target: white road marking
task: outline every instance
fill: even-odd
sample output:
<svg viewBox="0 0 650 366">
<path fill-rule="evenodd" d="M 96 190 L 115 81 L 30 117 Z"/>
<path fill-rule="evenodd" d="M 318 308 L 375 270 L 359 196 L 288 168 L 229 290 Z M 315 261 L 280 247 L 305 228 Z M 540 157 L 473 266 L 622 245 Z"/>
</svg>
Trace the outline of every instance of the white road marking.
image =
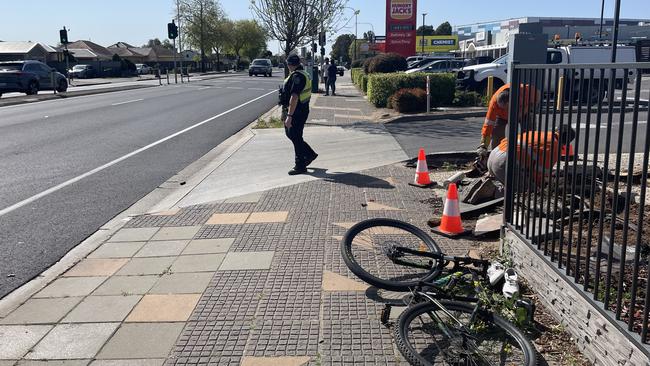
<svg viewBox="0 0 650 366">
<path fill-rule="evenodd" d="M 267 89 L 259 88 L 248 88 L 248 90 L 256 90 L 263 91 Z"/>
<path fill-rule="evenodd" d="M 200 90 L 204 90 L 212 88 L 209 86 L 205 87 L 204 87 L 197 89 Z"/>
<path fill-rule="evenodd" d="M 104 170 L 142 152 L 146 151 L 169 140 L 192 130 L 205 124 L 266 97 L 272 93 L 265 94 L 239 105 L 219 114 L 197 123 L 184 129 L 145 146 L 120 157 L 105 164 L 50 188 L 19 202 L 0 210 L 0 216 L 3 216 L 13 211 L 58 191 L 66 187 Z"/>
<path fill-rule="evenodd" d="M 245 88 L 240 87 L 227 87 L 227 89 L 236 89 L 241 90 Z"/>
<path fill-rule="evenodd" d="M 122 102 L 110 104 L 113 106 L 116 106 L 126 104 L 142 101 L 145 99 L 140 98 L 142 99 L 138 99 Z"/>
</svg>

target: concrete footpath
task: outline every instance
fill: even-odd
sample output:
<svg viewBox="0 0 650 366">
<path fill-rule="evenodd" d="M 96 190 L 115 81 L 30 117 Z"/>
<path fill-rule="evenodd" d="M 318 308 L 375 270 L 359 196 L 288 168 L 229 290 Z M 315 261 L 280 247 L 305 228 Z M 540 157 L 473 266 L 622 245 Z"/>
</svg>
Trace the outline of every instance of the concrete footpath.
<svg viewBox="0 0 650 366">
<path fill-rule="evenodd" d="M 0 366 L 53 364 L 71 365 L 406 365 L 392 340 L 391 331 L 378 321 L 382 306 L 366 297 L 367 286 L 350 273 L 340 257 L 340 240 L 347 229 L 356 222 L 371 217 L 392 217 L 426 228 L 426 219 L 441 212 L 440 190 L 421 189 L 409 186 L 415 172 L 399 162 L 409 158 L 382 124 L 365 117 L 372 109 L 345 78 L 339 81 L 340 97 L 314 97 L 312 104 L 314 115 L 305 131 L 305 138 L 320 155 L 306 175 L 291 177 L 285 173 L 292 167 L 292 148 L 282 129 L 241 131 L 238 138 L 194 175 L 180 182 L 173 178 L 161 188 L 171 192 L 148 213 L 134 216 L 80 260 L 47 283 L 42 278 L 0 301 Z M 463 254 L 477 243 L 467 240 L 449 240 L 435 235 L 436 242 L 449 254 Z M 431 178 L 441 180 L 451 173 L 441 172 Z"/>
</svg>

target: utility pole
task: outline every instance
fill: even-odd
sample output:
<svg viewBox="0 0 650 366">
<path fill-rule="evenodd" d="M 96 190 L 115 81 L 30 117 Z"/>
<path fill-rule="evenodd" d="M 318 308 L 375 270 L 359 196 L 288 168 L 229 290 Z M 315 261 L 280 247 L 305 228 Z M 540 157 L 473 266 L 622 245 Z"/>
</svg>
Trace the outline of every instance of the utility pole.
<svg viewBox="0 0 650 366">
<path fill-rule="evenodd" d="M 180 5 L 180 0 L 176 0 L 177 10 L 177 16 L 178 38 L 178 42 L 179 46 L 178 49 L 179 53 L 182 52 L 182 47 L 181 26 Z M 180 59 L 181 81 L 182 82 L 183 82 L 183 78 L 182 74 L 183 70 L 183 55 L 181 55 Z"/>
<path fill-rule="evenodd" d="M 424 54 L 425 38 L 424 39 L 425 27 L 425 18 L 427 14 L 428 13 L 423 13 L 422 15 L 423 17 L 422 30 L 421 37 L 422 35 L 421 42 L 421 46 L 422 54 Z"/>
<path fill-rule="evenodd" d="M 360 11 L 356 9 L 354 14 L 355 16 L 355 33 L 354 48 L 355 60 L 357 60 L 358 59 L 357 50 L 358 29 L 358 15 Z"/>
<path fill-rule="evenodd" d="M 614 17 L 614 27 L 613 34 L 612 49 L 611 62 L 614 63 L 616 62 L 618 37 L 620 18 L 620 7 L 621 3 L 620 0 L 616 0 L 615 12 Z"/>
<path fill-rule="evenodd" d="M 604 16 L 605 0 L 602 0 L 601 9 L 600 23 L 599 32 L 599 41 L 603 40 L 602 39 L 602 34 L 603 26 Z"/>
<path fill-rule="evenodd" d="M 205 58 L 204 39 L 204 26 L 203 7 L 203 3 L 204 2 L 200 1 L 200 37 L 201 59 L 201 72 L 205 74 Z"/>
</svg>

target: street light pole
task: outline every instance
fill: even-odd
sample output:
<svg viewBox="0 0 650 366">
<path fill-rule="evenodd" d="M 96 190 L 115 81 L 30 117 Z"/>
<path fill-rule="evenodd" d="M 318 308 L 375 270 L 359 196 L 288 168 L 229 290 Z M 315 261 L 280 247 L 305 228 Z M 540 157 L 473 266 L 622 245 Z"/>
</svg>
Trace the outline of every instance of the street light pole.
<svg viewBox="0 0 650 366">
<path fill-rule="evenodd" d="M 424 13 L 422 14 L 423 18 L 422 28 L 421 37 L 422 35 L 421 42 L 421 53 L 424 54 L 424 43 L 425 37 L 424 39 L 425 25 L 425 18 L 427 14 L 428 13 Z"/>
<path fill-rule="evenodd" d="M 355 60 L 357 60 L 358 59 L 357 50 L 358 29 L 358 18 L 359 10 L 355 10 L 355 33 L 354 48 Z"/>
<path fill-rule="evenodd" d="M 611 62 L 614 63 L 616 62 L 617 50 L 618 36 L 620 17 L 620 7 L 621 3 L 620 0 L 616 0 L 616 4 L 614 18 L 614 27 L 613 34 L 612 49 Z"/>
<path fill-rule="evenodd" d="M 603 26 L 604 16 L 605 0 L 602 0 L 601 9 L 600 23 L 599 32 L 599 41 L 602 40 L 602 34 Z"/>
</svg>

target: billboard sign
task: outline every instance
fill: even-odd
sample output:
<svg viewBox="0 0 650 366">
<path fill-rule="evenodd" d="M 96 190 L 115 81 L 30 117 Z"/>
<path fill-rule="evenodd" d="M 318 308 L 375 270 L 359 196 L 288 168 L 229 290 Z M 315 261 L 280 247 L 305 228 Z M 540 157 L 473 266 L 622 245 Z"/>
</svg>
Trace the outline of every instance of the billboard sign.
<svg viewBox="0 0 650 366">
<path fill-rule="evenodd" d="M 416 51 L 416 32 L 417 10 L 417 0 L 386 0 L 386 52 L 395 52 L 400 54 L 405 57 L 412 56 Z"/>
<path fill-rule="evenodd" d="M 424 53 L 441 52 L 447 52 L 459 49 L 458 36 L 454 35 L 455 36 L 421 36 L 417 37 L 418 41 L 418 51 L 421 51 L 423 42 L 424 42 Z"/>
</svg>

